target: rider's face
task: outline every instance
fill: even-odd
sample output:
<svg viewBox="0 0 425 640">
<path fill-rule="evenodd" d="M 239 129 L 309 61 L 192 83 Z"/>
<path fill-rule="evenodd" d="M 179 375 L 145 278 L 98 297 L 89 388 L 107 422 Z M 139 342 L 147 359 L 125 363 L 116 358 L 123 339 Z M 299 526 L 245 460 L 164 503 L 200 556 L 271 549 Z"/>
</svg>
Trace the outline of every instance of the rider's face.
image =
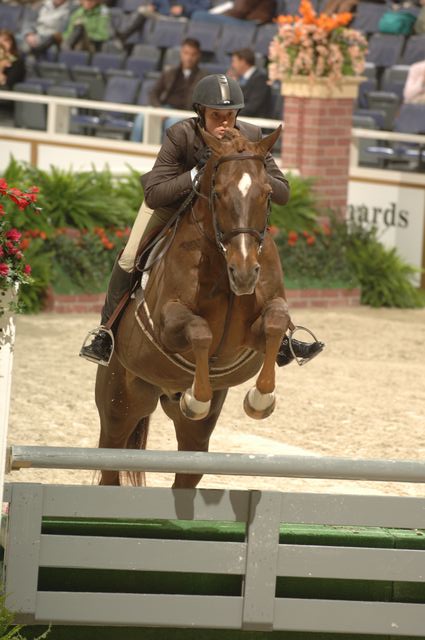
<svg viewBox="0 0 425 640">
<path fill-rule="evenodd" d="M 207 131 L 218 139 L 222 138 L 226 130 L 235 126 L 236 117 L 237 111 L 233 109 L 225 110 L 216 109 L 205 107 L 204 120 L 205 118 L 205 127 Z"/>
</svg>

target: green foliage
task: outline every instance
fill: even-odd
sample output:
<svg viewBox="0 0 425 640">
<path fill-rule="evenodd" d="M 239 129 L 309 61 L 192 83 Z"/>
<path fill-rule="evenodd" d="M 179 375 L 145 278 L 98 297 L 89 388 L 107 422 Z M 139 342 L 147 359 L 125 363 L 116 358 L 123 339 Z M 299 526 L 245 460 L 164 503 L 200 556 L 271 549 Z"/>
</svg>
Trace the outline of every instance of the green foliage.
<svg viewBox="0 0 425 640">
<path fill-rule="evenodd" d="M 5 594 L 0 595 L 0 640 L 25 640 L 25 636 L 20 633 L 25 628 L 21 625 L 14 625 L 14 616 L 5 606 Z M 33 640 L 42 640 L 46 639 L 50 631 L 50 627 L 42 634 Z"/>
<path fill-rule="evenodd" d="M 35 239 L 25 251 L 26 260 L 31 264 L 32 272 L 32 284 L 22 285 L 19 291 L 19 302 L 24 312 L 36 313 L 42 309 L 44 298 L 47 290 L 52 281 L 53 267 L 53 262 L 55 257 L 54 252 L 46 249 L 44 241 L 40 239 Z"/>
<path fill-rule="evenodd" d="M 361 286 L 362 293 L 361 297 L 362 303 L 374 307 L 420 308 L 425 306 L 425 297 L 424 292 L 419 290 L 412 285 L 412 276 L 418 273 L 417 269 L 408 264 L 399 256 L 394 248 L 390 249 L 386 248 L 380 243 L 375 230 L 367 231 L 357 226 L 348 237 L 347 248 L 347 254 L 352 268 Z"/>
<path fill-rule="evenodd" d="M 321 213 L 318 203 L 313 191 L 314 180 L 310 178 L 303 178 L 295 174 L 288 173 L 286 176 L 291 188 L 291 194 L 289 202 L 285 205 L 278 205 L 273 203 L 272 208 L 271 223 L 284 232 L 309 230 L 313 229 L 316 224 L 317 218 Z"/>
</svg>

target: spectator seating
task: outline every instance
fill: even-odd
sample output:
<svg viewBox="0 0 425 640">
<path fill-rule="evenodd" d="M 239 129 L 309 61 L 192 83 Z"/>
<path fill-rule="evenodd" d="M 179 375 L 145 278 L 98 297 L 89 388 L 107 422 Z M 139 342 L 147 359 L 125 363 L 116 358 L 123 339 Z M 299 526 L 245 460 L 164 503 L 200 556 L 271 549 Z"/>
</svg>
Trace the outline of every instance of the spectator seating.
<svg viewBox="0 0 425 640">
<path fill-rule="evenodd" d="M 37 103 L 27 102 L 14 102 L 14 123 L 15 127 L 41 130 L 45 130 L 47 125 L 47 110 L 46 105 Z M 15 84 L 14 90 L 20 92 L 41 95 L 45 92 L 44 91 L 42 84 L 41 84 L 23 82 Z"/>
<path fill-rule="evenodd" d="M 132 55 L 128 57 L 125 63 L 125 69 L 130 70 L 138 77 L 142 80 L 147 72 L 159 69 L 161 54 L 159 50 L 156 51 L 146 52 L 146 54 L 136 55 Z M 139 46 L 149 47 L 152 45 L 140 45 Z"/>
<path fill-rule="evenodd" d="M 256 31 L 256 27 L 254 24 L 247 22 L 247 24 L 241 26 L 233 24 L 224 24 L 220 35 L 216 44 L 216 60 L 222 60 L 233 51 L 243 48 L 250 48 L 254 49 L 254 39 Z"/>
<path fill-rule="evenodd" d="M 35 66 L 36 73 L 43 78 L 48 78 L 52 79 L 57 83 L 67 80 L 71 80 L 70 70 L 64 62 L 60 62 L 40 61 Z"/>
<path fill-rule="evenodd" d="M 146 78 L 143 82 L 138 94 L 136 102 L 138 105 L 145 106 L 149 106 L 150 100 L 149 102 L 149 97 L 152 90 L 158 78 Z"/>
<path fill-rule="evenodd" d="M 108 69 L 119 69 L 123 68 L 126 57 L 126 53 L 113 53 L 99 52 L 92 55 L 91 65 L 98 67 L 101 71 L 105 73 Z"/>
<path fill-rule="evenodd" d="M 372 91 L 367 94 L 367 108 L 371 110 L 382 110 L 385 114 L 384 122 L 382 128 L 390 131 L 393 127 L 395 118 L 399 110 L 400 104 L 400 98 L 396 93 L 383 91 Z"/>
<path fill-rule="evenodd" d="M 90 54 L 85 51 L 62 50 L 58 53 L 57 62 L 64 63 L 70 70 L 76 65 L 87 65 L 89 62 Z"/>
<path fill-rule="evenodd" d="M 380 109 L 356 108 L 353 115 L 360 116 L 367 116 L 373 119 L 375 126 L 374 128 L 382 130 L 384 129 L 386 114 L 384 110 Z"/>
<path fill-rule="evenodd" d="M 355 17 L 350 25 L 350 27 L 366 34 L 373 34 L 379 31 L 378 25 L 380 19 L 384 13 L 388 10 L 388 6 L 385 4 L 380 4 L 373 2 L 362 2 L 360 1 L 357 6 Z"/>
<path fill-rule="evenodd" d="M 105 81 L 104 76 L 99 67 L 93 66 L 75 65 L 72 70 L 72 76 L 74 81 L 88 85 L 87 98 L 94 100 L 102 100 L 105 92 Z"/>
<path fill-rule="evenodd" d="M 195 22 L 189 22 L 185 37 L 196 38 L 200 43 L 202 53 L 213 53 L 216 51 L 218 39 L 221 29 L 221 25 L 213 23 Z"/>
<path fill-rule="evenodd" d="M 405 65 L 410 65 L 416 62 L 420 61 L 425 60 L 425 35 L 414 35 L 409 37 L 407 41 L 406 46 L 401 59 L 401 63 Z"/>
<path fill-rule="evenodd" d="M 103 112 L 98 115 L 82 114 L 77 114 L 72 116 L 71 121 L 74 126 L 80 127 L 85 131 L 90 130 L 95 133 L 98 129 L 104 132 L 115 132 L 120 133 L 124 130 L 128 135 L 131 131 L 131 126 L 126 127 L 122 124 L 124 120 L 132 122 L 132 116 L 126 117 L 125 114 L 112 112 Z M 127 77 L 119 75 L 113 75 L 108 78 L 105 89 L 104 100 L 108 102 L 123 104 L 134 104 L 137 96 L 140 85 L 139 79 L 131 77 Z"/>
<path fill-rule="evenodd" d="M 22 14 L 22 6 L 0 3 L 0 29 L 7 29 L 15 33 L 19 31 L 19 27 Z"/>
<path fill-rule="evenodd" d="M 261 26 L 258 28 L 254 44 L 254 48 L 256 52 L 261 54 L 267 57 L 269 52 L 269 46 L 272 39 L 277 32 L 278 28 L 276 24 L 267 24 Z"/>
<path fill-rule="evenodd" d="M 367 148 L 372 144 L 376 145 L 377 141 L 372 141 L 367 138 L 359 139 L 358 143 L 359 147 L 359 164 L 374 167 L 378 167 L 382 165 L 380 158 L 372 155 L 367 152 Z M 352 125 L 354 128 L 371 129 L 376 129 L 375 119 L 367 115 L 361 115 L 354 113 L 352 119 Z"/>
<path fill-rule="evenodd" d="M 179 46 L 184 39 L 187 25 L 186 22 L 179 20 L 173 20 L 155 20 L 152 29 L 146 33 L 144 40 L 145 43 L 154 45 L 161 48 L 166 48 Z"/>
<path fill-rule="evenodd" d="M 368 92 L 373 91 L 378 89 L 377 72 L 375 63 L 370 62 L 366 62 L 364 70 L 362 75 L 366 77 L 367 79 L 359 85 L 358 105 L 363 108 L 367 108 L 367 96 Z"/>
<path fill-rule="evenodd" d="M 385 70 L 382 79 L 381 86 L 382 91 L 395 92 L 402 100 L 403 96 L 403 92 L 409 70 L 409 65 L 395 65 L 386 69 Z"/>
<path fill-rule="evenodd" d="M 367 61 L 372 62 L 378 67 L 390 67 L 396 64 L 399 60 L 405 41 L 405 37 L 402 35 L 393 35 L 376 33 L 369 39 L 369 50 L 367 56 Z"/>
</svg>

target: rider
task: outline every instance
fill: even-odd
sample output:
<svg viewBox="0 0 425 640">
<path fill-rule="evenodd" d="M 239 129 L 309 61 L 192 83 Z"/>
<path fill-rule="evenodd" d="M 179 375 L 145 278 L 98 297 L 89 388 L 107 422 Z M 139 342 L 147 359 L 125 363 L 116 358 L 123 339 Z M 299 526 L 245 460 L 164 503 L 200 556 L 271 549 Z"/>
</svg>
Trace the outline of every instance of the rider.
<svg viewBox="0 0 425 640">
<path fill-rule="evenodd" d="M 198 125 L 220 140 L 228 129 L 235 127 L 247 138 L 253 141 L 261 140 L 262 134 L 259 127 L 243 122 L 237 122 L 237 114 L 244 106 L 244 100 L 240 85 L 234 80 L 218 73 L 202 78 L 195 86 L 193 93 L 193 108 L 197 115 L 179 122 L 169 128 L 152 170 L 142 176 L 145 198 L 139 211 L 126 246 L 114 265 L 101 317 L 101 325 L 88 335 L 94 336 L 91 343 L 83 345 L 79 355 L 99 364 L 108 365 L 113 351 L 113 339 L 111 333 L 104 326 L 113 313 L 120 301 L 132 285 L 137 251 L 141 240 L 151 236 L 153 229 L 162 229 L 196 184 L 198 172 L 204 167 L 210 153 L 198 130 Z M 288 337 L 284 337 L 277 360 L 280 366 L 288 364 L 296 357 L 307 361 L 319 353 L 324 345 L 317 341 L 307 343 L 292 339 L 292 349 Z M 269 152 L 265 161 L 272 192 L 272 201 L 284 205 L 289 199 L 289 184 Z"/>
</svg>

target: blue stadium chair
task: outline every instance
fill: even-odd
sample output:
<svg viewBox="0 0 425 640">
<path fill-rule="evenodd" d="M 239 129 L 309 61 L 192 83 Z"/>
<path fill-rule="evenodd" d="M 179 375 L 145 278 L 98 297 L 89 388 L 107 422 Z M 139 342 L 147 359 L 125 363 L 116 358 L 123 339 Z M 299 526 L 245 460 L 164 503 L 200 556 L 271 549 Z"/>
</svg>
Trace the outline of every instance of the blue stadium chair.
<svg viewBox="0 0 425 640">
<path fill-rule="evenodd" d="M 71 120 L 73 125 L 77 126 L 86 132 L 95 132 L 99 130 L 113 132 L 122 132 L 123 128 L 119 123 L 120 120 L 131 120 L 132 116 L 126 117 L 124 113 L 107 111 L 98 115 L 82 114 L 73 115 Z M 125 77 L 118 75 L 114 75 L 109 78 L 106 85 L 104 97 L 104 101 L 122 104 L 134 104 L 137 96 L 140 85 L 139 79 Z"/>
<path fill-rule="evenodd" d="M 401 64 L 406 65 L 410 65 L 417 62 L 425 60 L 425 35 L 413 35 L 408 38 L 406 46 L 401 59 Z"/>
<path fill-rule="evenodd" d="M 0 3 L 0 28 L 9 30 L 15 33 L 19 31 L 19 25 L 22 13 L 22 6 Z"/>
<path fill-rule="evenodd" d="M 156 20 L 154 23 L 153 28 L 146 33 L 144 41 L 149 44 L 151 44 L 161 48 L 175 47 L 180 45 L 185 36 L 187 25 L 186 21 L 177 20 L 173 20 Z"/>
<path fill-rule="evenodd" d="M 382 110 L 385 114 L 384 123 L 382 128 L 388 130 L 392 130 L 395 118 L 399 110 L 401 99 L 395 92 L 377 91 L 372 91 L 367 94 L 367 108 L 371 110 Z"/>
<path fill-rule="evenodd" d="M 115 53 L 97 52 L 92 56 L 91 65 L 99 68 L 101 72 L 106 73 L 107 70 L 112 69 L 119 69 L 123 68 L 126 57 L 126 53 Z"/>
<path fill-rule="evenodd" d="M 386 115 L 384 110 L 380 109 L 356 108 L 353 115 L 362 116 L 366 116 L 370 117 L 374 120 L 375 124 L 374 128 L 382 130 L 384 128 L 385 120 Z"/>
<path fill-rule="evenodd" d="M 365 64 L 365 68 L 362 75 L 366 77 L 367 79 L 359 85 L 359 91 L 357 103 L 360 108 L 367 108 L 367 94 L 371 91 L 377 90 L 378 88 L 377 72 L 376 65 L 373 63 L 368 62 Z"/>
<path fill-rule="evenodd" d="M 368 147 L 367 151 L 371 154 L 382 159 L 386 166 L 405 164 L 407 169 L 412 169 L 416 171 L 425 171 L 425 152 L 422 146 L 412 143 L 395 143 L 387 146 Z M 425 105 L 421 104 L 402 104 L 400 111 L 394 122 L 394 131 L 403 133 L 414 134 L 425 134 Z"/>
<path fill-rule="evenodd" d="M 168 67 L 175 66 L 179 63 L 180 59 L 180 47 L 171 47 L 167 49 L 164 53 L 162 61 L 162 69 L 166 69 Z"/>
<path fill-rule="evenodd" d="M 154 71 L 159 69 L 161 61 L 161 52 L 159 48 L 148 44 L 139 44 L 134 47 L 131 55 L 126 59 L 125 68 L 133 71 L 136 75 L 142 79 L 148 71 Z"/>
<path fill-rule="evenodd" d="M 47 89 L 46 93 L 49 95 L 57 96 L 61 97 L 78 98 L 78 92 L 76 87 L 60 85 L 56 85 L 54 84 Z"/>
<path fill-rule="evenodd" d="M 255 51 L 267 57 L 269 53 L 269 46 L 271 41 L 276 34 L 278 30 L 277 25 L 273 24 L 266 24 L 258 27 L 256 36 L 254 44 Z"/>
<path fill-rule="evenodd" d="M 51 78 L 44 78 L 37 76 L 31 76 L 25 78 L 25 84 L 30 84 L 43 87 L 42 88 L 42 92 L 45 93 L 49 87 L 55 84 L 56 84 L 56 80 L 55 80 Z"/>
<path fill-rule="evenodd" d="M 118 0 L 117 5 L 123 12 L 127 13 L 131 13 L 136 12 L 140 5 L 142 4 L 140 0 Z"/>
<path fill-rule="evenodd" d="M 200 67 L 208 74 L 217 74 L 215 73 L 225 74 L 229 68 L 230 64 L 230 57 L 224 60 L 213 62 L 201 62 Z"/>
<path fill-rule="evenodd" d="M 59 62 L 40 61 L 35 65 L 35 69 L 38 75 L 43 78 L 49 78 L 54 80 L 60 83 L 62 81 L 71 79 L 70 71 L 65 63 Z"/>
<path fill-rule="evenodd" d="M 105 92 L 105 81 L 104 76 L 99 67 L 93 66 L 76 65 L 72 69 L 72 77 L 73 81 L 88 85 L 88 91 L 87 98 L 95 100 L 102 100 Z"/>
<path fill-rule="evenodd" d="M 85 51 L 63 50 L 58 54 L 57 62 L 64 63 L 68 68 L 72 68 L 76 65 L 88 65 L 89 63 L 90 54 Z"/>
<path fill-rule="evenodd" d="M 64 81 L 59 85 L 55 85 L 65 89 L 69 89 L 75 92 L 77 98 L 84 98 L 84 99 L 89 97 L 89 84 L 84 82 L 68 81 Z"/>
<path fill-rule="evenodd" d="M 387 4 L 380 4 L 372 2 L 359 2 L 356 9 L 356 14 L 350 26 L 350 27 L 367 34 L 373 34 L 379 32 L 379 21 L 382 16 L 388 9 Z"/>
<path fill-rule="evenodd" d="M 378 167 L 382 165 L 381 160 L 377 157 L 372 155 L 367 152 L 367 148 L 372 144 L 377 146 L 377 141 L 372 141 L 368 138 L 359 138 L 358 142 L 359 148 L 359 166 L 365 166 Z M 353 114 L 352 119 L 352 124 L 353 128 L 370 129 L 376 129 L 376 122 L 371 116 L 365 115 Z"/>
<path fill-rule="evenodd" d="M 254 49 L 254 40 L 256 31 L 256 27 L 253 23 L 248 23 L 245 25 L 224 24 L 220 36 L 216 45 L 216 52 L 215 56 L 217 60 L 221 60 L 234 51 L 243 48 L 249 48 Z"/>
<path fill-rule="evenodd" d="M 367 56 L 367 61 L 372 62 L 378 67 L 390 67 L 398 63 L 404 44 L 406 38 L 402 35 L 393 35 L 376 33 L 369 39 L 369 48 Z"/>
<path fill-rule="evenodd" d="M 409 65 L 395 65 L 386 69 L 385 70 L 382 78 L 381 85 L 382 90 L 396 93 L 400 98 L 403 98 L 403 94 L 404 88 L 409 70 Z"/>
<path fill-rule="evenodd" d="M 189 21 L 185 37 L 196 38 L 200 43 L 202 53 L 213 53 L 216 51 L 218 39 L 222 27 L 220 24 L 212 23 Z"/>
<path fill-rule="evenodd" d="M 37 103 L 15 101 L 14 106 L 14 123 L 15 127 L 41 130 L 45 130 L 47 125 L 47 110 L 46 105 Z M 43 95 L 44 92 L 42 84 L 29 83 L 24 82 L 20 83 L 16 83 L 14 87 L 14 91 L 28 93 L 38 95 Z"/>
<path fill-rule="evenodd" d="M 149 43 L 150 34 L 156 23 L 156 20 L 152 18 L 147 18 L 141 28 L 140 28 L 126 39 L 125 45 L 136 45 L 139 43 Z M 120 26 L 120 30 L 124 30 L 131 25 L 134 19 L 134 14 L 124 14 Z"/>
<path fill-rule="evenodd" d="M 143 106 L 149 106 L 150 102 L 149 97 L 152 90 L 157 81 L 157 78 L 146 78 L 143 82 L 140 89 L 136 100 L 136 104 Z"/>
</svg>

